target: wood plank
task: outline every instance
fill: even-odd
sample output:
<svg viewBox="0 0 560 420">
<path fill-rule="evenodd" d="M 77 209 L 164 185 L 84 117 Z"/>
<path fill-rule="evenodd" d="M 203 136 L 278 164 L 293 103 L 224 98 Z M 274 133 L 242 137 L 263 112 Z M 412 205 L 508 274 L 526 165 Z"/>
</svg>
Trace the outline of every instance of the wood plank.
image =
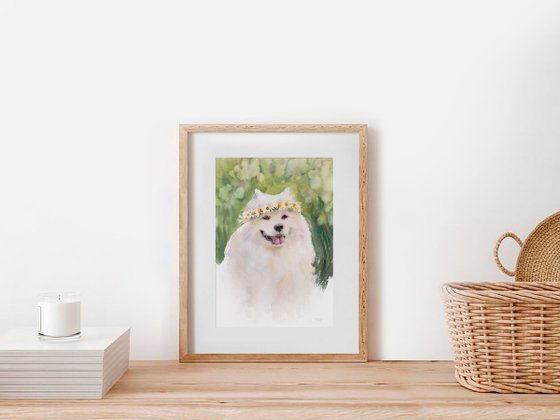
<svg viewBox="0 0 560 420">
<path fill-rule="evenodd" d="M 289 132 L 296 133 L 321 132 L 348 133 L 359 132 L 368 126 L 364 124 L 183 124 L 180 126 L 188 132 L 195 133 L 224 132 Z"/>
<path fill-rule="evenodd" d="M 130 363 L 130 369 L 102 401 L 0 401 L 0 419 L 36 418 L 51 419 L 80 418 L 195 418 L 315 418 L 332 419 L 365 417 L 386 418 L 433 418 L 437 419 L 464 418 L 556 418 L 560 409 L 560 400 L 557 395 L 489 394 L 475 393 L 461 387 L 454 381 L 452 362 L 369 362 L 364 364 L 346 363 L 273 363 L 241 364 L 235 363 L 187 364 L 165 361 L 138 361 Z"/>
<path fill-rule="evenodd" d="M 359 338 L 359 353 L 363 362 L 368 360 L 368 340 L 367 295 L 367 258 L 368 234 L 367 223 L 368 219 L 367 206 L 367 188 L 368 184 L 367 167 L 367 125 L 361 125 L 359 133 L 359 173 L 358 177 L 359 181 L 359 263 L 359 327 L 360 331 Z"/>
<path fill-rule="evenodd" d="M 187 306 L 188 298 L 188 203 L 188 133 L 184 126 L 180 126 L 179 153 L 179 290 L 180 288 L 179 299 L 180 314 L 179 321 L 179 358 L 182 359 L 188 352 L 188 336 L 189 332 L 188 321 L 188 310 Z"/>
</svg>

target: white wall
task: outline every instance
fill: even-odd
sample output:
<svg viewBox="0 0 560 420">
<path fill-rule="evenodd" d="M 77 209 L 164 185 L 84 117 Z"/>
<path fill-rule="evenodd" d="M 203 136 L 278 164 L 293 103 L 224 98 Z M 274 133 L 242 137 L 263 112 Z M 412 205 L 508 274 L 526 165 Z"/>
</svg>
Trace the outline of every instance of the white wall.
<svg viewBox="0 0 560 420">
<path fill-rule="evenodd" d="M 510 229 L 524 237 L 539 220 L 560 208 L 560 2 L 552 1 L 286 1 L 274 3 L 258 1 L 139 2 L 9 1 L 0 2 L 0 329 L 34 323 L 35 294 L 58 288 L 80 291 L 84 297 L 84 324 L 95 325 L 123 324 L 133 326 L 132 357 L 138 359 L 173 359 L 178 353 L 177 124 L 184 123 L 367 123 L 370 127 L 370 357 L 389 359 L 443 359 L 451 357 L 439 291 L 440 283 L 457 280 L 503 280 L 490 254 L 497 235 Z M 510 264 L 516 251 L 512 244 L 505 253 Z"/>
</svg>

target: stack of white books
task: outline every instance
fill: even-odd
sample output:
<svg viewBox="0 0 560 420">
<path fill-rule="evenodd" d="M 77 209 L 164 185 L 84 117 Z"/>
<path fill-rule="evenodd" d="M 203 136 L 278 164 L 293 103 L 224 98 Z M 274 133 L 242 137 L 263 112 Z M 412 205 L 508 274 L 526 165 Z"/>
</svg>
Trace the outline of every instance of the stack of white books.
<svg viewBox="0 0 560 420">
<path fill-rule="evenodd" d="M 128 369 L 130 328 L 84 328 L 80 339 L 73 342 L 52 342 L 39 339 L 36 329 L 26 328 L 12 330 L 0 335 L 0 399 L 101 399 Z"/>
</svg>

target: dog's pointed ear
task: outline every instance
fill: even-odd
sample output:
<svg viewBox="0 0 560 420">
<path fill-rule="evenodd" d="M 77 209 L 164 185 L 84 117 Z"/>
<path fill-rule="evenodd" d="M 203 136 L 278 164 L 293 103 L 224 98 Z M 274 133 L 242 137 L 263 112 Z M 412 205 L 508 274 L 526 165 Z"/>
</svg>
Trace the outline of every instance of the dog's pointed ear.
<svg viewBox="0 0 560 420">
<path fill-rule="evenodd" d="M 258 198 L 262 197 L 263 193 L 258 189 L 255 189 L 254 191 L 254 195 L 253 195 L 252 199 L 258 199 Z"/>
<path fill-rule="evenodd" d="M 289 200 L 293 200 L 293 195 L 290 187 L 286 187 L 282 193 L 281 194 L 284 199 Z"/>
<path fill-rule="evenodd" d="M 252 197 L 247 204 L 247 209 L 254 208 L 258 207 L 259 206 L 261 201 L 262 201 L 263 194 L 259 189 L 255 189 Z"/>
</svg>

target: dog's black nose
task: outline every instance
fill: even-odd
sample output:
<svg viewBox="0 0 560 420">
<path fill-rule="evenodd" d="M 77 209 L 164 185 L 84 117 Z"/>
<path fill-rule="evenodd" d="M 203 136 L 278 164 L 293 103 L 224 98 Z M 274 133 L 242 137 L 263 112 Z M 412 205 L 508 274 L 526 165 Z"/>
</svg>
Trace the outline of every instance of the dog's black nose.
<svg viewBox="0 0 560 420">
<path fill-rule="evenodd" d="M 274 230 L 278 232 L 281 232 L 283 229 L 283 224 L 277 224 L 275 225 L 274 226 Z"/>
</svg>

